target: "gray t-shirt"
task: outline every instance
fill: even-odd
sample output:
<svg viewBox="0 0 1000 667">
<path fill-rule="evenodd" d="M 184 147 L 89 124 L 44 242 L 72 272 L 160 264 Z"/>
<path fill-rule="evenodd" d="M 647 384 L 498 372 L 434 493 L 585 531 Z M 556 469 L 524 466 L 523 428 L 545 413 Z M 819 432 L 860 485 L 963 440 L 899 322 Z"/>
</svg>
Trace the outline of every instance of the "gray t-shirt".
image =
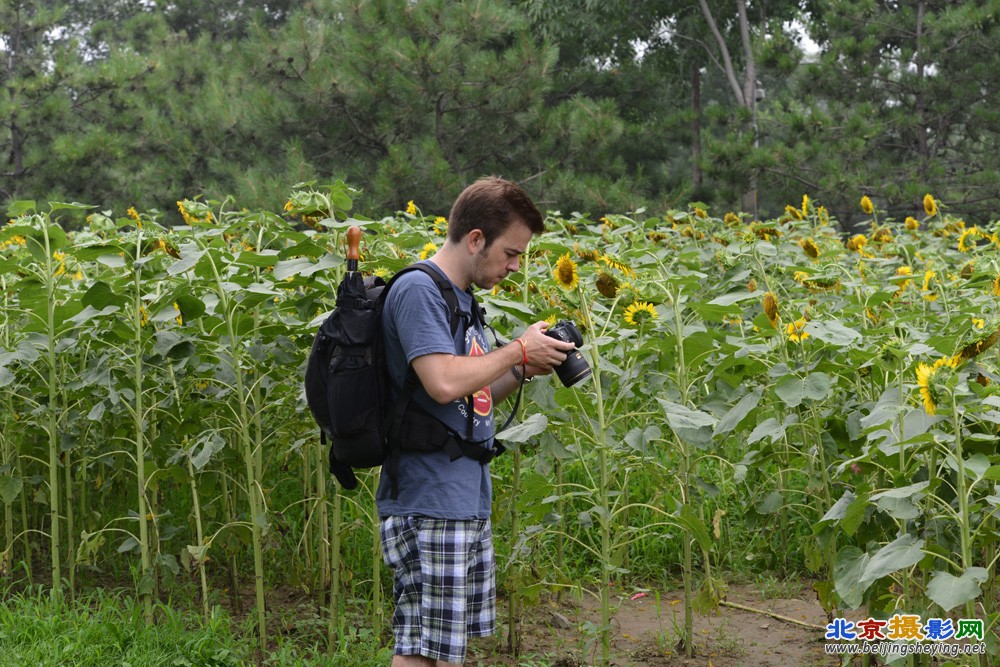
<svg viewBox="0 0 1000 667">
<path fill-rule="evenodd" d="M 461 309 L 467 316 L 456 335 L 452 336 L 447 304 L 431 277 L 419 271 L 413 271 L 399 278 L 388 295 L 383 314 L 383 328 L 389 372 L 396 389 L 402 386 L 408 366 L 416 357 L 437 353 L 477 356 L 489 353 L 490 347 L 483 328 L 471 320 L 472 297 L 453 284 Z M 376 498 L 379 516 L 423 516 L 448 519 L 487 519 L 491 512 L 491 481 L 489 467 L 465 456 L 454 461 L 442 450 L 430 452 L 401 451 L 398 469 L 398 499 L 391 500 L 391 486 L 387 469 L 383 467 Z M 469 406 L 465 397 L 443 405 L 430 398 L 422 387 L 418 386 L 413 397 L 420 406 L 459 433 L 466 433 Z M 494 430 L 492 396 L 488 385 L 473 395 L 473 440 L 492 438 Z M 444 276 L 438 267 L 428 260 L 428 264 Z M 488 448 L 492 443 L 488 441 L 482 445 Z"/>
</svg>

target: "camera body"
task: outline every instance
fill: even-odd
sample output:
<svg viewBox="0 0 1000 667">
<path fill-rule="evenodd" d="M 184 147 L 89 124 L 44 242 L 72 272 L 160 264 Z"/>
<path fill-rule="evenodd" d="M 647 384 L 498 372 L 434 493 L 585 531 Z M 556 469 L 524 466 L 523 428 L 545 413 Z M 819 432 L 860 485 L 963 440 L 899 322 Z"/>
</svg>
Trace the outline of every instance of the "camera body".
<svg viewBox="0 0 1000 667">
<path fill-rule="evenodd" d="M 556 373 L 564 386 L 569 387 L 590 376 L 592 371 L 588 363 L 579 350 L 575 349 L 569 352 L 564 362 L 555 368 Z M 572 343 L 578 348 L 583 345 L 583 336 L 573 321 L 561 320 L 546 330 L 545 335 L 558 340 Z"/>
</svg>

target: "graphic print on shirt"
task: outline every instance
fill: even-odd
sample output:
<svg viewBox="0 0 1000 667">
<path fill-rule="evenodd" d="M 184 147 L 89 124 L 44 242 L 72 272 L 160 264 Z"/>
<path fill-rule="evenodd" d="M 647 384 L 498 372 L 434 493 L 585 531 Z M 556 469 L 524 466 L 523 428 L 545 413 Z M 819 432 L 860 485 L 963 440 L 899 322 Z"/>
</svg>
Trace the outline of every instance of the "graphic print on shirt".
<svg viewBox="0 0 1000 667">
<path fill-rule="evenodd" d="M 491 429 L 493 421 L 492 416 L 493 405 L 491 389 L 489 385 L 473 393 L 472 405 L 474 414 L 473 419 L 474 426 L 478 429 L 483 427 Z M 485 356 L 487 344 L 474 327 L 469 327 L 465 333 L 465 339 L 466 355 L 471 356 Z M 466 398 L 456 400 L 457 407 L 463 418 L 467 418 L 468 412 L 468 404 Z M 486 433 L 479 437 L 488 437 L 491 433 Z"/>
<path fill-rule="evenodd" d="M 488 385 L 473 394 L 473 408 L 476 414 L 481 416 L 488 417 L 492 411 L 492 402 L 491 387 Z M 472 356 L 484 356 L 485 353 L 480 346 L 476 338 L 472 336 L 467 355 Z"/>
</svg>

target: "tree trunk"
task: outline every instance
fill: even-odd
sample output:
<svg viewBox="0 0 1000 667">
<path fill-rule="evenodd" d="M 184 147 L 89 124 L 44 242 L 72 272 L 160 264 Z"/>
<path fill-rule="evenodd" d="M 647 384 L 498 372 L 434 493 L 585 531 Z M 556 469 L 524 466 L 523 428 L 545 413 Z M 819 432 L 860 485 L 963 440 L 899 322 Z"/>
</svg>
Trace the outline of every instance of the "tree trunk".
<svg viewBox="0 0 1000 667">
<path fill-rule="evenodd" d="M 700 69 L 697 63 L 691 62 L 691 88 L 692 92 L 691 105 L 692 116 L 691 121 L 691 150 L 692 172 L 692 188 L 697 198 L 703 183 L 703 175 L 700 163 L 701 157 L 701 94 Z"/>
</svg>

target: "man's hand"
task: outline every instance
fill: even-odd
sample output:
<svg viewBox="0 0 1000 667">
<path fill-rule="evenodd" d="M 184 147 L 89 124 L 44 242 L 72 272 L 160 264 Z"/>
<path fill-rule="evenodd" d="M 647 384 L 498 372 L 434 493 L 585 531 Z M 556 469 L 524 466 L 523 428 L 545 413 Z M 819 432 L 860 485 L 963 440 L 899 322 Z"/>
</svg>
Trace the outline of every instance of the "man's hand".
<svg viewBox="0 0 1000 667">
<path fill-rule="evenodd" d="M 521 337 L 525 344 L 525 350 L 528 360 L 527 369 L 527 377 L 538 375 L 551 374 L 555 368 L 563 363 L 568 355 L 575 347 L 573 343 L 560 340 L 544 335 L 550 325 L 545 321 L 539 321 L 530 326 Z"/>
</svg>

